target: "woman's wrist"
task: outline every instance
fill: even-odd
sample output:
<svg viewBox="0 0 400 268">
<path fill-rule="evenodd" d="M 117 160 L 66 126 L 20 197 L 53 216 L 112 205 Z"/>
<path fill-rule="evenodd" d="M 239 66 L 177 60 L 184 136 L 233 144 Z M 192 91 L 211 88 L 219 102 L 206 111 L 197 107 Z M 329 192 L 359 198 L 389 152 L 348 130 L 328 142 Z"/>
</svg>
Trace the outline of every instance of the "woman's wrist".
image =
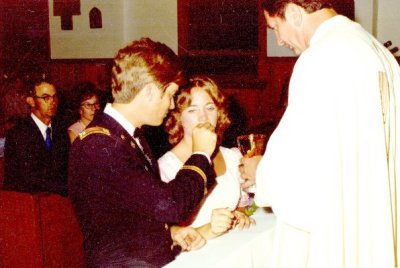
<svg viewBox="0 0 400 268">
<path fill-rule="evenodd" d="M 207 240 L 214 238 L 220 235 L 221 234 L 215 233 L 212 230 L 212 228 L 211 223 L 208 223 L 204 225 L 196 228 L 197 231 Z"/>
</svg>

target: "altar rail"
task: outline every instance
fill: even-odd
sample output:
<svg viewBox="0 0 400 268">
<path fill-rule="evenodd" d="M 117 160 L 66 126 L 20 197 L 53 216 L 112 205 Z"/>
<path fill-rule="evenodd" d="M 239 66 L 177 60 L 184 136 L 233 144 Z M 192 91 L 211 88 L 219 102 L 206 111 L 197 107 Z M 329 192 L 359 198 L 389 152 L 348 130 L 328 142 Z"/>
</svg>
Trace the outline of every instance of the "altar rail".
<svg viewBox="0 0 400 268">
<path fill-rule="evenodd" d="M 70 200 L 55 194 L 42 193 L 40 194 L 32 194 L 0 190 L 0 267 L 6 268 L 17 267 L 85 267 L 84 255 L 82 245 L 83 237 L 76 219 Z"/>
</svg>

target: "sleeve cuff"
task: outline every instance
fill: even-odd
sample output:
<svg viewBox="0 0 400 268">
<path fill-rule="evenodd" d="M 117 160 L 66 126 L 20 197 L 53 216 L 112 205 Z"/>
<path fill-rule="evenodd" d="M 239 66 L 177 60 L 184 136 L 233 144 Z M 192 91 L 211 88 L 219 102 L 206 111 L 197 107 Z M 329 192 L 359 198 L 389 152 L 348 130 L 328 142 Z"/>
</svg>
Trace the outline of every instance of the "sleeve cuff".
<svg viewBox="0 0 400 268">
<path fill-rule="evenodd" d="M 209 155 L 203 152 L 199 151 L 195 152 L 193 152 L 193 154 L 197 154 L 204 155 L 208 160 L 210 165 L 211 163 L 211 159 Z"/>
</svg>

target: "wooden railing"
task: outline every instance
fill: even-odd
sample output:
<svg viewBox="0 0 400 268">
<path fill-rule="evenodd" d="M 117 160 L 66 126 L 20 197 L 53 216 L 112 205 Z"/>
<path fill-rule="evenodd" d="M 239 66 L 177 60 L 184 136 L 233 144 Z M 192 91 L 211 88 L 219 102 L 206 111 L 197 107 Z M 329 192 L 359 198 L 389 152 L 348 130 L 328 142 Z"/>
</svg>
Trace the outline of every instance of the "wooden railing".
<svg viewBox="0 0 400 268">
<path fill-rule="evenodd" d="M 40 194 L 32 194 L 0 190 L 0 267 L 4 268 L 23 267 L 70 267 L 75 268 L 85 267 L 83 248 L 83 238 L 72 207 L 70 200 L 55 194 L 42 193 Z"/>
</svg>

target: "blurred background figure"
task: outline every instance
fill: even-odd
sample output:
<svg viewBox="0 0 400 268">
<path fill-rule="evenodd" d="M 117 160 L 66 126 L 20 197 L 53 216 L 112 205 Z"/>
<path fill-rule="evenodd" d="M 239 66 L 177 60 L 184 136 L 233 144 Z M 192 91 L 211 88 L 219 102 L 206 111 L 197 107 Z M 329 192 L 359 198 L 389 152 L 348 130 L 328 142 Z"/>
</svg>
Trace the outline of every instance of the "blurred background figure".
<svg viewBox="0 0 400 268">
<path fill-rule="evenodd" d="M 192 132 L 195 126 L 200 123 L 209 122 L 214 126 L 218 137 L 217 144 L 221 144 L 223 134 L 230 124 L 225 99 L 213 80 L 207 77 L 198 76 L 191 78 L 189 84 L 183 87 L 176 98 L 176 107 L 170 114 L 166 122 L 165 128 L 169 135 L 169 141 L 174 147 L 162 156 L 158 161 L 162 180 L 166 182 L 173 180 L 185 161 L 189 158 L 192 152 Z M 236 210 L 241 196 L 240 183 L 240 175 L 238 167 L 239 161 L 242 156 L 240 152 L 236 147 L 231 149 L 221 146 L 217 146 L 212 156 L 212 161 L 217 177 L 217 185 L 202 203 L 201 207 L 198 212 L 193 215 L 189 222 L 204 238 L 208 239 L 219 235 L 231 229 L 235 224 L 239 224 L 239 228 L 249 227 L 253 220 L 244 214 Z M 238 221 L 234 223 L 232 213 Z"/>
<path fill-rule="evenodd" d="M 28 104 L 26 103 L 27 91 L 25 87 L 25 82 L 23 76 L 17 75 L 15 77 L 11 77 L 9 82 L 4 85 L 3 97 L 1 101 L 1 105 L 3 114 L 4 126 L 5 130 L 12 128 L 13 126 L 17 124 L 19 120 L 26 117 L 30 114 L 30 110 Z"/>
<path fill-rule="evenodd" d="M 71 144 L 75 140 L 78 135 L 84 130 L 93 119 L 95 114 L 100 108 L 99 97 L 96 88 L 94 84 L 90 82 L 84 82 L 77 85 L 74 89 L 77 95 L 77 99 L 73 105 L 75 109 L 73 110 L 77 111 L 77 116 L 79 113 L 79 119 L 73 124 L 68 128 L 68 134 Z"/>
<path fill-rule="evenodd" d="M 40 80 L 38 81 L 32 81 L 28 97 L 25 99 L 31 108 L 31 114 L 27 118 L 23 119 L 16 125 L 7 131 L 6 135 L 5 150 L 5 173 L 4 188 L 8 190 L 18 191 L 31 193 L 46 192 L 56 193 L 64 196 L 67 195 L 67 160 L 69 145 L 65 128 L 53 120 L 56 114 L 58 106 L 58 99 L 57 90 L 55 86 L 49 82 Z"/>
</svg>

